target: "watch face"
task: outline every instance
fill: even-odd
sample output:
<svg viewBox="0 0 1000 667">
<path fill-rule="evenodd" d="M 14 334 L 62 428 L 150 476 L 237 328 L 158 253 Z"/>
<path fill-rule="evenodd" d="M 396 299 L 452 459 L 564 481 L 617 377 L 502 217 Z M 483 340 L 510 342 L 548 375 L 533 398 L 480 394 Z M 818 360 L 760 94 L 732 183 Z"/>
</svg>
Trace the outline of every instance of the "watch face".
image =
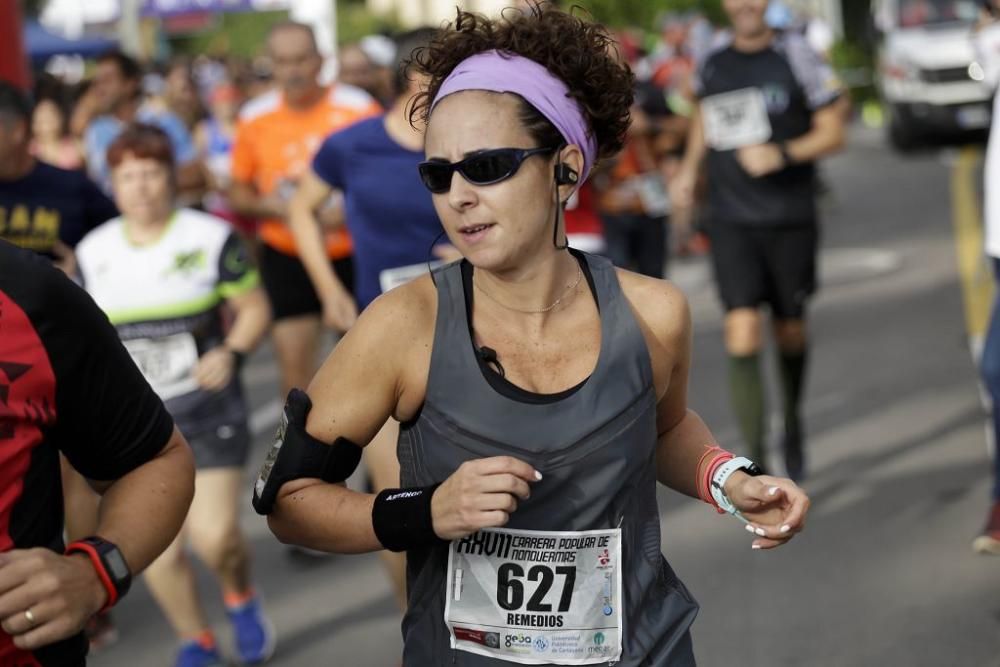
<svg viewBox="0 0 1000 667">
<path fill-rule="evenodd" d="M 122 556 L 119 550 L 115 549 L 103 553 L 103 560 L 111 575 L 115 581 L 121 581 L 127 579 L 130 575 L 129 569 Z"/>
</svg>

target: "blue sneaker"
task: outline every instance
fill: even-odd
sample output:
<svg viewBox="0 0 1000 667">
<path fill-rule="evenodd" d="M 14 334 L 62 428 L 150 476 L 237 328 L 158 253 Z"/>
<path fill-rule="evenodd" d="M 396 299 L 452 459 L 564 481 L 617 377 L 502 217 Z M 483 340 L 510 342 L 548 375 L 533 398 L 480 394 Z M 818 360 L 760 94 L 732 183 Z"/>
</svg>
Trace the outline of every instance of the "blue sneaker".
<svg viewBox="0 0 1000 667">
<path fill-rule="evenodd" d="M 264 614 L 258 597 L 254 597 L 243 605 L 227 609 L 227 613 L 233 628 L 237 657 L 242 664 L 258 664 L 266 661 L 274 654 L 276 639 L 273 627 Z"/>
<path fill-rule="evenodd" d="M 216 648 L 206 648 L 196 641 L 183 643 L 176 657 L 175 667 L 222 667 L 224 663 Z"/>
</svg>

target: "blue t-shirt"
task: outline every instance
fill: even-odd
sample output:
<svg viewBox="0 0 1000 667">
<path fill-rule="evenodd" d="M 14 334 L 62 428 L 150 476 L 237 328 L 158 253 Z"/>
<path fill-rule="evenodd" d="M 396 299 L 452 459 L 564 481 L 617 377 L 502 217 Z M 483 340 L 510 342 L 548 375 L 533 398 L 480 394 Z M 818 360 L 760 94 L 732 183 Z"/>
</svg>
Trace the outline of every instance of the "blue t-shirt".
<svg viewBox="0 0 1000 667">
<path fill-rule="evenodd" d="M 313 170 L 325 183 L 344 192 L 346 222 L 352 238 L 355 276 L 355 295 L 360 309 L 364 308 L 381 293 L 379 276 L 383 271 L 427 262 L 433 259 L 432 246 L 443 231 L 431 199 L 419 176 L 418 165 L 424 158 L 422 152 L 405 149 L 389 137 L 384 126 L 384 116 L 377 116 L 359 122 L 326 138 L 313 161 Z"/>
<path fill-rule="evenodd" d="M 0 181 L 0 238 L 14 244 L 52 258 L 56 241 L 60 241 L 72 248 L 92 229 L 118 215 L 116 207 L 82 171 L 70 171 L 37 161 L 35 166 L 25 177 L 12 181 Z"/>
<path fill-rule="evenodd" d="M 125 123 L 111 115 L 104 115 L 94 119 L 87 128 L 84 135 L 84 141 L 88 170 L 91 177 L 107 193 L 111 193 L 110 172 L 107 162 L 107 150 L 125 127 Z M 168 111 L 147 107 L 141 107 L 136 114 L 136 122 L 151 125 L 164 131 L 170 139 L 175 165 L 182 166 L 196 159 L 197 153 L 192 137 L 182 121 L 176 116 Z"/>
</svg>

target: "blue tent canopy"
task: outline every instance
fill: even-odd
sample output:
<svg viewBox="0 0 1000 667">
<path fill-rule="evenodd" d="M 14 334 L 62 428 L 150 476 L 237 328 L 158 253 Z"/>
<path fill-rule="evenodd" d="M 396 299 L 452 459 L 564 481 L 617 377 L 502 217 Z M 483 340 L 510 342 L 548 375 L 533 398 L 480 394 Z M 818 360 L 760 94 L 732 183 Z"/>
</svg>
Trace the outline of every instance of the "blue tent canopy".
<svg viewBox="0 0 1000 667">
<path fill-rule="evenodd" d="M 58 55 L 71 55 L 94 56 L 116 47 L 117 43 L 113 40 L 101 37 L 85 37 L 74 41 L 49 32 L 36 21 L 25 21 L 23 32 L 26 51 L 34 64 L 43 64 L 48 58 Z"/>
</svg>

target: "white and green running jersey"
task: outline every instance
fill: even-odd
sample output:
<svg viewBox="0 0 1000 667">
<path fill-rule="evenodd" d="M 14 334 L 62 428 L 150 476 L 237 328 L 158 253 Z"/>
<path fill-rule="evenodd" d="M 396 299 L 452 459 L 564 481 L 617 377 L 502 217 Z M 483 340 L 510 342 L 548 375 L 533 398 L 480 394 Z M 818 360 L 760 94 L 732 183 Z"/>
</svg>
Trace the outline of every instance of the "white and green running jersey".
<svg viewBox="0 0 1000 667">
<path fill-rule="evenodd" d="M 226 425 L 243 424 L 247 414 L 237 377 L 222 392 L 207 392 L 199 388 L 192 374 L 201 354 L 224 342 L 222 305 L 226 298 L 244 293 L 258 286 L 259 278 L 244 244 L 223 219 L 190 209 L 177 209 L 158 241 L 139 246 L 129 240 L 123 218 L 114 218 L 88 234 L 76 248 L 81 282 L 116 328 L 126 348 L 156 392 L 163 399 L 181 431 L 190 439 Z"/>
</svg>

